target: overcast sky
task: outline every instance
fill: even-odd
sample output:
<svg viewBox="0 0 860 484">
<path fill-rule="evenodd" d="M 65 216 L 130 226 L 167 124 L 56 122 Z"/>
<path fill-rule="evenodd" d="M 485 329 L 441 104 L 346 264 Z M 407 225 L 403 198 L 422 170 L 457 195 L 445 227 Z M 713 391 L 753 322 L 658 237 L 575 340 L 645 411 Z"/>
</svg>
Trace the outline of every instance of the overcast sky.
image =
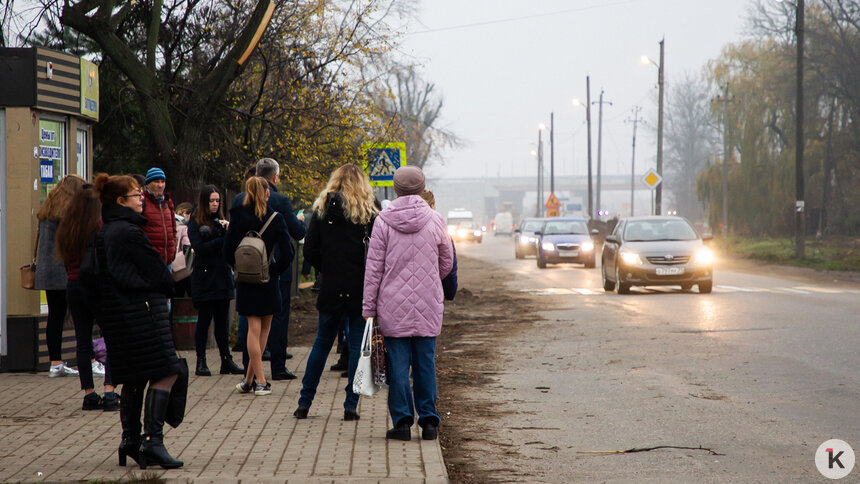
<svg viewBox="0 0 860 484">
<path fill-rule="evenodd" d="M 742 39 L 749 0 L 424 0 L 399 49 L 404 56 L 422 65 L 425 79 L 435 84 L 445 100 L 442 124 L 469 142 L 466 147 L 446 152 L 443 167 L 436 160 L 427 171 L 433 177 L 536 175 L 536 160 L 531 154 L 537 145 L 538 123 L 550 124 L 550 112 L 555 111 L 555 173 L 584 175 L 587 171 L 585 109 L 572 106 L 572 98 L 586 98 L 586 74 L 591 76 L 591 101 L 597 101 L 602 87 L 605 101 L 603 130 L 603 171 L 608 174 L 630 173 L 632 130 L 632 109 L 639 104 L 644 120 L 656 126 L 657 67 L 640 63 L 642 54 L 659 61 L 659 40 L 665 36 L 666 89 L 685 72 L 700 73 L 707 61 L 718 56 L 723 45 Z M 655 165 L 656 147 L 655 127 L 639 126 L 636 155 L 637 174 Z M 593 160 L 596 164 L 598 105 L 592 105 Z M 550 148 L 546 142 L 544 150 L 548 170 Z"/>
</svg>

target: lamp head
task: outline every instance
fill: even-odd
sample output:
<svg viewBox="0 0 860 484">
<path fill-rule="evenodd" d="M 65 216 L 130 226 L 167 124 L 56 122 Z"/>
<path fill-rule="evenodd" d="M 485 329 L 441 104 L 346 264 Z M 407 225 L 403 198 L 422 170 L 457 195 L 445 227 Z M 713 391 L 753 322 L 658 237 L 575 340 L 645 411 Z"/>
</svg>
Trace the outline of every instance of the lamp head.
<svg viewBox="0 0 860 484">
<path fill-rule="evenodd" d="M 543 123 L 539 123 L 538 125 L 538 129 L 541 130 L 541 131 L 546 129 L 546 125 Z"/>
<path fill-rule="evenodd" d="M 583 106 L 582 100 L 581 102 L 578 98 L 574 98 L 572 101 L 573 106 L 574 106 L 578 107 Z"/>
<path fill-rule="evenodd" d="M 648 56 L 642 55 L 644 56 L 641 56 L 640 60 L 642 64 L 648 64 L 652 62 L 650 58 Z"/>
</svg>

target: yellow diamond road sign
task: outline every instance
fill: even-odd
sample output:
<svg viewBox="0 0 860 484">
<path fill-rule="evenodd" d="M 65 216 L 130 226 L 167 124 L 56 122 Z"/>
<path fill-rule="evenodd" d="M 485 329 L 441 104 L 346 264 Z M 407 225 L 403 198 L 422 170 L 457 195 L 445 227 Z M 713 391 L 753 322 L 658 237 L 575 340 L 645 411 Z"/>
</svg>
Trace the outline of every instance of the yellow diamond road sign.
<svg viewBox="0 0 860 484">
<path fill-rule="evenodd" d="M 649 169 L 647 173 L 643 176 L 642 181 L 652 190 L 657 188 L 661 183 L 663 178 L 653 169 Z"/>
</svg>

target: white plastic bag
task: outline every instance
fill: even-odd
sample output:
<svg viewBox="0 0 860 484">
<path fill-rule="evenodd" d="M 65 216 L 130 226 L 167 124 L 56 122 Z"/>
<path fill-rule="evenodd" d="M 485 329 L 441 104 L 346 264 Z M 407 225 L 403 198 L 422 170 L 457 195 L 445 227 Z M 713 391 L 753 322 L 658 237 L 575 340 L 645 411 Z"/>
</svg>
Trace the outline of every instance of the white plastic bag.
<svg viewBox="0 0 860 484">
<path fill-rule="evenodd" d="M 353 392 L 359 395 L 366 396 L 372 396 L 379 390 L 379 386 L 374 383 L 371 362 L 371 340 L 373 324 L 373 318 L 367 318 L 361 345 L 361 350 L 353 380 Z"/>
</svg>

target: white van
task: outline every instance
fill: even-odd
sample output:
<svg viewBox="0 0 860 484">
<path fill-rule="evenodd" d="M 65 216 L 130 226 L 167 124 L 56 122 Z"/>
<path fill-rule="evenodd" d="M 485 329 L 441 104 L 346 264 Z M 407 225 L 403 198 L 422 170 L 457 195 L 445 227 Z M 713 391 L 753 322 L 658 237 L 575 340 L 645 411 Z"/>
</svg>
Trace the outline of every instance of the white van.
<svg viewBox="0 0 860 484">
<path fill-rule="evenodd" d="M 509 212 L 498 212 L 495 217 L 495 235 L 512 235 L 514 231 L 514 226 L 513 215 Z"/>
</svg>

